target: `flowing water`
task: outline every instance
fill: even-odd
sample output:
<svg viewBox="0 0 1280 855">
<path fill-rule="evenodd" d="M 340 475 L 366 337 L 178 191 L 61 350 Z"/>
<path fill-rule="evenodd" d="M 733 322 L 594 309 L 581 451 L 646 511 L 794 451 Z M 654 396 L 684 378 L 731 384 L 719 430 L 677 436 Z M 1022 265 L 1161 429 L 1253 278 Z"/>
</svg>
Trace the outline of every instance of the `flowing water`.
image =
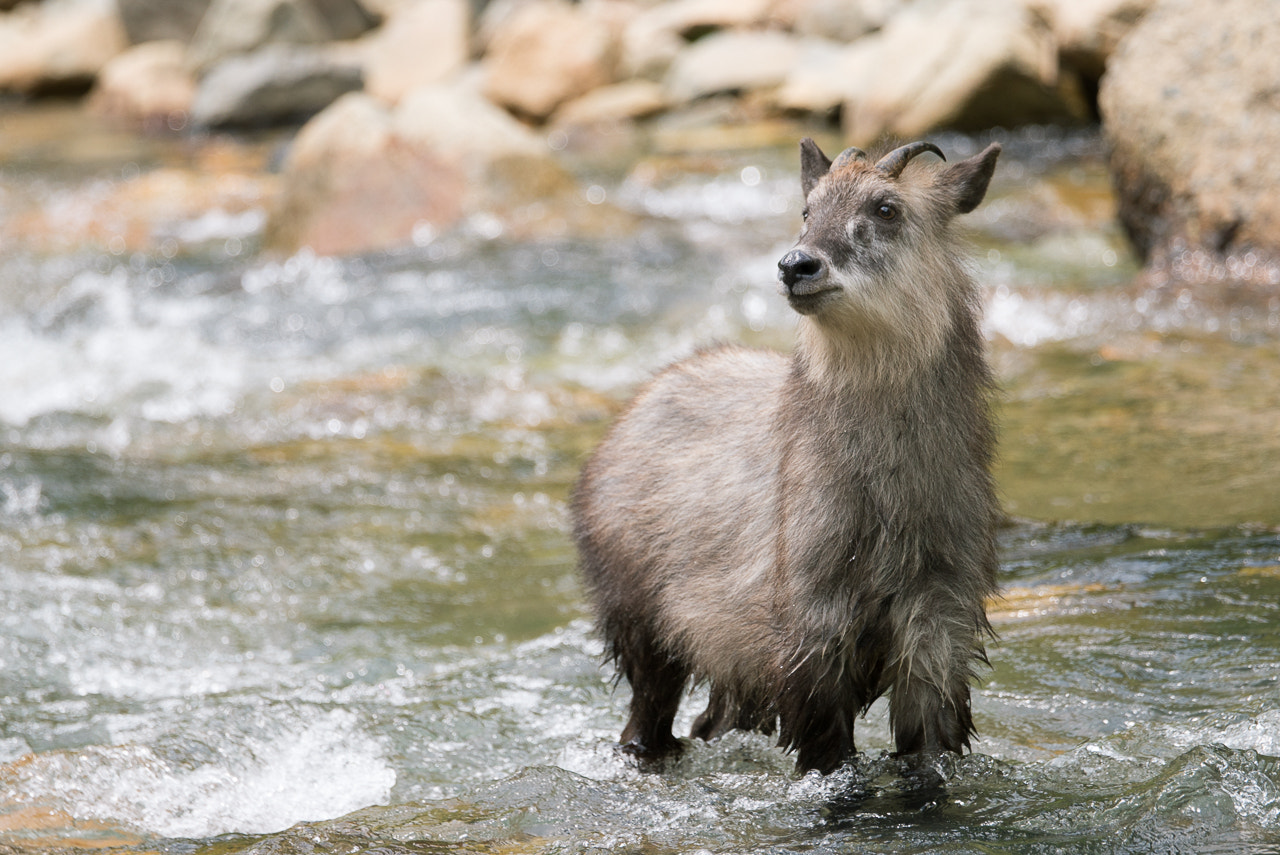
<svg viewBox="0 0 1280 855">
<path fill-rule="evenodd" d="M 266 197 L 223 174 L 217 203 L 140 234 L 111 206 L 151 175 L 200 173 L 209 147 L 226 147 L 233 163 L 273 158 L 273 144 L 142 140 L 59 130 L 85 118 L 54 113 L 12 125 L 0 187 L 0 851 L 109 849 L 174 853 L 1280 852 L 1280 300 L 1216 301 L 1199 292 L 1143 293 L 1115 225 L 1097 138 L 1027 132 L 1011 138 L 988 204 L 968 218 L 1001 388 L 1004 598 L 991 609 L 1000 638 L 973 707 L 981 736 L 972 755 L 939 762 L 944 786 L 922 784 L 894 761 L 882 704 L 859 723 L 860 761 L 827 778 L 794 775 L 791 760 L 758 735 L 693 745 L 663 774 L 642 774 L 614 751 L 628 692 L 614 686 L 585 612 L 566 529 L 566 499 L 578 466 L 636 382 L 664 363 L 718 338 L 786 348 L 794 323 L 773 291 L 773 266 L 799 224 L 795 146 L 683 152 L 670 140 L 584 166 L 587 198 L 632 212 L 635 232 L 609 241 L 507 242 L 497 221 L 479 216 L 454 233 L 420 230 L 414 249 L 354 259 L 271 258 L 256 251 Z M 983 140 L 947 137 L 947 152 L 975 152 Z"/>
</svg>

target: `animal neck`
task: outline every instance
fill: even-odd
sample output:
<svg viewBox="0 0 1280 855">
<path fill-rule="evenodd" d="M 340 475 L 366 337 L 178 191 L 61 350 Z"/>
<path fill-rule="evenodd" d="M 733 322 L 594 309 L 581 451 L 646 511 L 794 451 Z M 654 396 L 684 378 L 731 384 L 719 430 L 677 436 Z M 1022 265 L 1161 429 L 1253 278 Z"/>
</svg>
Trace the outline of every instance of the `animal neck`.
<svg viewBox="0 0 1280 855">
<path fill-rule="evenodd" d="M 968 361 L 984 371 L 979 320 L 980 311 L 972 284 L 961 270 L 937 264 L 923 276 L 871 281 L 850 287 L 847 302 L 822 315 L 800 317 L 795 358 L 796 373 L 826 396 L 892 397 L 903 393 L 950 363 L 962 371 Z"/>
<path fill-rule="evenodd" d="M 835 329 L 809 318 L 802 318 L 799 325 L 797 346 L 794 356 L 795 374 L 829 398 L 841 399 L 851 396 L 873 398 L 900 393 L 912 385 L 937 357 L 937 348 L 921 348 L 918 342 L 906 341 L 871 328 L 852 330 L 845 326 Z"/>
<path fill-rule="evenodd" d="M 853 410 L 873 419 L 872 413 L 904 413 L 914 404 L 925 407 L 966 408 L 983 396 L 991 381 L 976 308 L 958 304 L 952 306 L 950 324 L 936 339 L 885 334 L 883 330 L 865 330 L 859 335 L 850 335 L 848 327 L 834 330 L 809 318 L 801 318 L 797 346 L 793 356 L 792 381 L 797 394 L 812 407 L 825 409 L 842 422 Z M 935 409 L 934 416 L 946 417 Z"/>
</svg>

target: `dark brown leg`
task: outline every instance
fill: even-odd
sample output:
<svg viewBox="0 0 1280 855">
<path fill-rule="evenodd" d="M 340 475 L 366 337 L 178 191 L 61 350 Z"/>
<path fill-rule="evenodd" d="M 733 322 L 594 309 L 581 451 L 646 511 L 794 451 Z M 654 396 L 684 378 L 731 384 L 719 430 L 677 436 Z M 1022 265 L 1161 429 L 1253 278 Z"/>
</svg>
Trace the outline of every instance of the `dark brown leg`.
<svg viewBox="0 0 1280 855">
<path fill-rule="evenodd" d="M 644 761 L 654 760 L 680 752 L 683 746 L 672 734 L 672 726 L 688 677 L 688 670 L 684 664 L 647 644 L 641 651 L 631 650 L 622 670 L 633 690 L 628 722 L 620 738 L 622 749 Z"/>
<path fill-rule="evenodd" d="M 717 738 L 734 729 L 772 734 L 774 730 L 774 716 L 767 714 L 756 703 L 738 705 L 729 700 L 726 694 L 713 685 L 707 709 L 695 720 L 691 730 L 691 737 L 709 741 Z"/>
</svg>

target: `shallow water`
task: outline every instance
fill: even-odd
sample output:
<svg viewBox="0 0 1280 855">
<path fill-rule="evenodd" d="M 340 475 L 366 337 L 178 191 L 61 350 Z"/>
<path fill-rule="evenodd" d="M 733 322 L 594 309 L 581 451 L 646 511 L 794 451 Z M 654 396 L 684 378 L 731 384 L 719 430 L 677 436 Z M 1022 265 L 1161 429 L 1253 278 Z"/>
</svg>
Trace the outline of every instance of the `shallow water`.
<svg viewBox="0 0 1280 855">
<path fill-rule="evenodd" d="M 827 779 L 794 776 L 791 759 L 753 735 L 694 745 L 662 775 L 641 774 L 613 751 L 628 693 L 614 688 L 585 615 L 566 532 L 565 499 L 579 464 L 636 381 L 700 343 L 727 338 L 786 347 L 793 321 L 772 291 L 772 269 L 799 220 L 792 148 L 690 153 L 657 149 L 593 166 L 584 183 L 643 218 L 634 235 L 614 241 L 511 244 L 484 218 L 401 253 L 356 259 L 260 257 L 254 250 L 271 179 L 237 194 L 244 208 L 179 215 L 148 234 L 83 231 L 73 244 L 32 238 L 31 213 L 111 211 L 96 204 L 156 171 L 207 163 L 172 141 L 116 142 L 82 158 L 32 149 L 0 170 L 6 237 L 0 275 L 0 850 L 103 848 L 171 852 L 1280 852 L 1280 438 L 1280 304 L 1219 305 L 1198 294 L 1143 294 L 1114 226 L 1097 139 L 1028 132 L 1012 139 L 989 203 L 970 218 L 978 273 L 988 289 L 988 333 L 1001 380 L 1001 494 L 1015 520 L 1002 532 L 1002 601 L 993 605 L 993 669 L 973 702 L 981 737 L 972 756 L 940 762 L 945 789 L 922 783 L 891 759 L 883 707 L 859 724 L 860 762 Z M 231 163 L 270 157 L 269 141 L 250 144 Z M 975 151 L 983 140 L 945 138 L 947 152 Z"/>
</svg>

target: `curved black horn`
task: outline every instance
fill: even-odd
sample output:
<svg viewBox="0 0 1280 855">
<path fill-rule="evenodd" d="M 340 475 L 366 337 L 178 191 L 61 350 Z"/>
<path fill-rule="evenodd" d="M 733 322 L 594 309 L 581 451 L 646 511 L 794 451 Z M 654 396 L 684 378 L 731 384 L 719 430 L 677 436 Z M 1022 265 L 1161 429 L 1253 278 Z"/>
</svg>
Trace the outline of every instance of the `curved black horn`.
<svg viewBox="0 0 1280 855">
<path fill-rule="evenodd" d="M 834 161 L 831 168 L 836 169 L 848 165 L 851 161 L 858 160 L 865 160 L 867 156 L 866 152 L 859 148 L 855 147 L 849 147 L 844 150 Z"/>
<path fill-rule="evenodd" d="M 940 149 L 932 143 L 920 141 L 911 143 L 898 147 L 886 155 L 877 162 L 876 168 L 891 178 L 897 178 L 911 159 L 920 154 L 930 151 L 946 161 L 945 157 Z"/>
</svg>

